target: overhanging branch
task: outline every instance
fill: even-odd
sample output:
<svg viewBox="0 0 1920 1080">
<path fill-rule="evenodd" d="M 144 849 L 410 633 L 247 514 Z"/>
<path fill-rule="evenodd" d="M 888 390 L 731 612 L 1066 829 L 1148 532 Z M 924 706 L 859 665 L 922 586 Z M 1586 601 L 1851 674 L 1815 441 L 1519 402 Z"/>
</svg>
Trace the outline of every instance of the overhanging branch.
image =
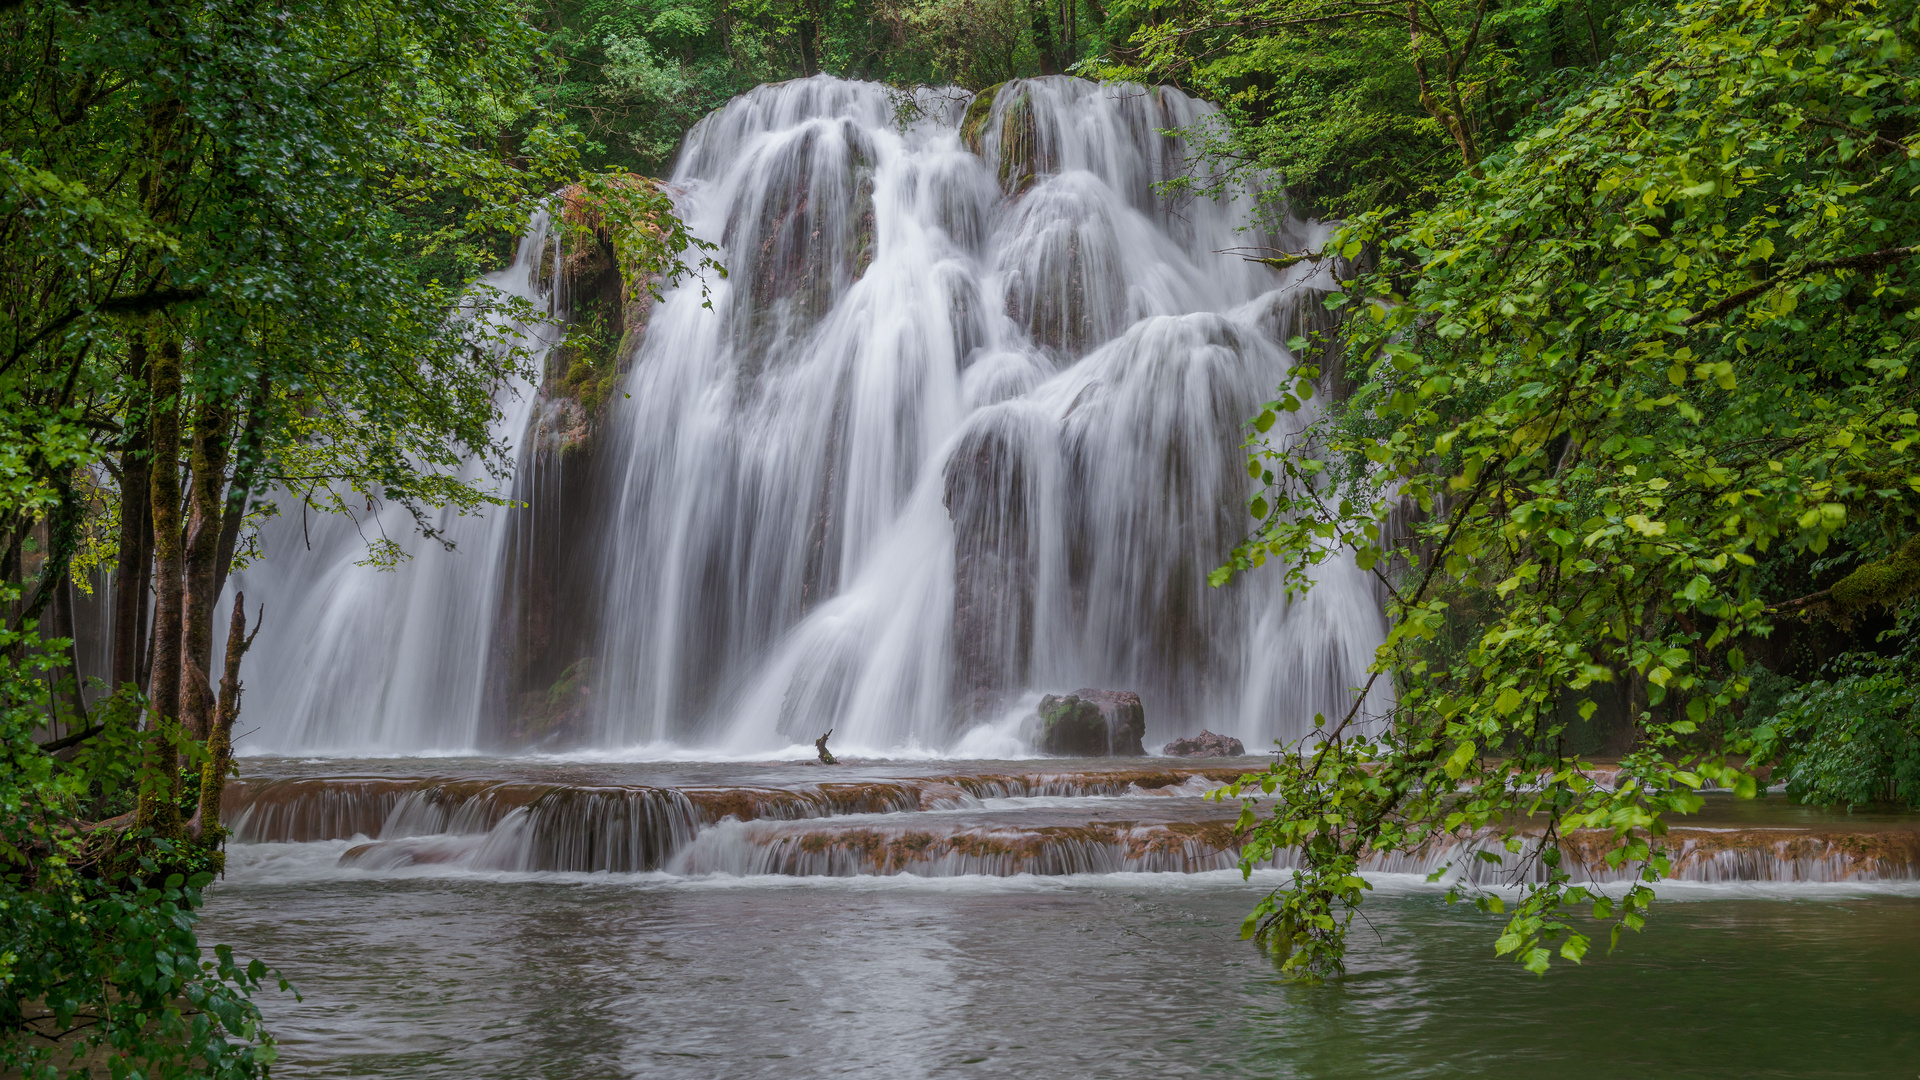
<svg viewBox="0 0 1920 1080">
<path fill-rule="evenodd" d="M 1716 319 L 1780 284 L 1793 278 L 1826 270 L 1842 269 L 1873 270 L 1902 260 L 1920 253 L 1920 245 L 1909 245 L 1870 253 L 1811 262 L 1789 271 L 1785 271 L 1757 284 L 1730 295 L 1706 309 L 1683 320 L 1681 326 L 1690 327 Z"/>
</svg>

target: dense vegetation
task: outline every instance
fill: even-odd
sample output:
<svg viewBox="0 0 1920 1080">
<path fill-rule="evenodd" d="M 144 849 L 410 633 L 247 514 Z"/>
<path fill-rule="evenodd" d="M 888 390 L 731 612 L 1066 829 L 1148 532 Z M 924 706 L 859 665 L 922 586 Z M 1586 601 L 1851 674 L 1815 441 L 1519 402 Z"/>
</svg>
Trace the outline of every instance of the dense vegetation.
<svg viewBox="0 0 1920 1080">
<path fill-rule="evenodd" d="M 260 1075 L 273 1056 L 247 996 L 268 974 L 221 951 L 204 961 L 191 926 L 200 890 L 221 865 L 221 797 L 240 700 L 238 665 L 250 639 L 242 598 L 235 597 L 224 658 L 214 664 L 215 604 L 256 520 L 279 509 L 356 514 L 394 503 L 433 541 L 431 509 L 467 511 L 502 498 L 487 481 L 511 464 L 491 431 L 498 381 L 527 365 L 515 323 L 533 317 L 504 294 L 470 287 L 540 198 L 567 181 L 598 203 L 597 228 L 645 220 L 626 256 L 671 274 L 688 241 L 652 186 L 581 172 L 578 131 L 530 91 L 557 62 L 525 11 L 461 0 L 341 0 L 286 8 L 243 0 L 194 3 L 18 1 L 0 6 L 0 624 L 0 974 L 0 1069 L 62 1076 L 73 1051 L 91 1054 L 121 1076 Z M 97 568 L 113 569 L 112 670 L 106 687 L 81 688 L 70 637 L 76 599 Z M 372 535 L 370 558 L 399 559 L 403 537 Z M 464 461 L 484 463 L 482 482 L 462 480 Z"/>
<path fill-rule="evenodd" d="M 565 0 L 537 16 L 557 59 L 557 102 L 586 137 L 587 161 L 652 174 L 665 172 L 684 133 L 700 116 L 754 85 L 822 73 L 887 82 L 903 88 L 918 84 L 951 85 L 975 92 L 1015 77 L 1067 73 L 1093 74 L 1104 58 L 1116 54 L 1152 13 L 1096 0 Z"/>
<path fill-rule="evenodd" d="M 1920 803 L 1911 617 L 1920 586 L 1920 446 L 1914 364 L 1919 345 L 1920 9 L 1913 3 L 1694 2 L 1623 10 L 1605 23 L 1611 56 L 1577 71 L 1530 64 L 1526 35 L 1499 46 L 1503 16 L 1529 27 L 1567 27 L 1565 11 L 1333 3 L 1201 6 L 1145 35 L 1152 68 L 1237 72 L 1209 49 L 1256 59 L 1275 35 L 1305 33 L 1358 61 L 1399 32 L 1402 89 L 1364 102 L 1378 124 L 1402 123 L 1452 152 L 1444 180 L 1429 184 L 1392 161 L 1361 170 L 1394 186 L 1342 183 L 1355 213 L 1322 253 L 1342 280 L 1328 303 L 1346 314 L 1338 340 L 1322 343 L 1359 387 L 1297 439 L 1268 440 L 1276 410 L 1299 410 L 1312 384 L 1295 387 L 1255 420 L 1248 471 L 1267 488 L 1249 507 L 1259 524 L 1216 580 L 1275 561 L 1298 589 L 1336 552 L 1353 552 L 1387 587 L 1393 628 L 1373 670 L 1398 691 L 1388 715 L 1328 717 L 1302 757 L 1282 757 L 1258 782 L 1283 808 L 1256 825 L 1249 860 L 1276 846 L 1301 847 L 1307 865 L 1247 923 L 1294 971 L 1314 978 L 1340 970 L 1345 930 L 1367 887 L 1356 871 L 1368 851 L 1415 849 L 1445 834 L 1488 830 L 1506 840 L 1512 881 L 1527 882 L 1497 947 L 1541 971 L 1558 955 L 1578 961 L 1590 943 L 1573 912 L 1636 930 L 1668 859 L 1660 836 L 1715 783 L 1752 795 L 1762 764 L 1796 797 L 1829 804 Z M 1578 828 L 1612 834 L 1609 865 L 1637 872 L 1637 884 L 1612 898 L 1580 885 L 1559 840 Z M 1257 122 L 1226 141 L 1252 160 L 1289 160 Z M 1621 754 L 1619 784 L 1598 784 L 1583 751 Z"/>
</svg>

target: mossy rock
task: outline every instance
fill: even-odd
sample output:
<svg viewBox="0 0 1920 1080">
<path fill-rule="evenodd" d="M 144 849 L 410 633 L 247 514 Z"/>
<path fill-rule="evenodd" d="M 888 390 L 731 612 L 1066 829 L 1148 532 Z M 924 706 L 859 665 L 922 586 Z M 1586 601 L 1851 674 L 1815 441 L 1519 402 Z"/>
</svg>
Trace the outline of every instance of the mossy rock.
<svg viewBox="0 0 1920 1080">
<path fill-rule="evenodd" d="M 1049 695 L 1042 699 L 1038 711 L 1040 727 L 1039 748 L 1043 753 L 1074 757 L 1143 756 L 1144 714 L 1137 693 L 1083 689 L 1073 694 L 1061 696 Z"/>
<path fill-rule="evenodd" d="M 1058 696 L 1048 695 L 1042 699 L 1039 708 L 1040 729 L 1039 750 L 1044 753 L 1064 756 L 1091 757 L 1105 756 L 1109 744 L 1106 721 L 1098 706 L 1075 695 Z"/>
<path fill-rule="evenodd" d="M 512 721 L 510 734 L 524 744 L 537 744 L 578 735 L 592 703 L 592 681 L 596 665 L 592 658 L 581 658 L 569 665 L 555 682 L 544 691 L 534 690 L 521 695 L 520 705 Z"/>
<path fill-rule="evenodd" d="M 997 173 L 1003 192 L 1011 197 L 1018 197 L 1031 187 L 1035 178 L 1038 143 L 1032 108 L 1028 96 L 1024 92 L 1008 104 L 1002 114 L 1001 135 Z"/>
<path fill-rule="evenodd" d="M 1024 90 L 1017 92 L 1001 112 L 999 145 L 995 170 L 1004 194 L 1017 197 L 1031 187 L 1036 175 L 1037 140 L 1032 107 Z M 964 144 L 976 155 L 986 156 L 986 139 L 995 103 L 1008 83 L 1002 82 L 979 92 L 970 103 L 962 122 L 960 132 Z"/>
<path fill-rule="evenodd" d="M 995 100 L 999 92 L 1007 83 L 1003 82 L 989 87 L 976 94 L 965 113 L 959 132 L 964 144 L 976 154 L 983 154 L 983 142 L 987 123 Z"/>
</svg>

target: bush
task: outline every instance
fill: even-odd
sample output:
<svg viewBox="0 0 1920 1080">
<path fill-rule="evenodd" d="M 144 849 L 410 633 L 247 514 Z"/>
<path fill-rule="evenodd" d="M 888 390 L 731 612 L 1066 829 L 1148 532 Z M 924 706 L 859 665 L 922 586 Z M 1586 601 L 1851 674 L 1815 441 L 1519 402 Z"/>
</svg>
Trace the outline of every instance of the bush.
<svg viewBox="0 0 1920 1080">
<path fill-rule="evenodd" d="M 29 631 L 0 636 L 0 887 L 0 1072 L 41 1080 L 94 1074 L 103 1065 L 112 1076 L 265 1078 L 276 1053 L 249 996 L 272 976 L 258 960 L 242 966 L 224 945 L 205 958 L 194 930 L 195 914 L 221 857 L 216 849 L 125 828 L 119 821 L 88 821 L 133 806 L 135 794 L 157 780 L 142 769 L 145 741 L 161 735 L 139 730 L 143 699 L 117 695 L 89 718 L 64 715 L 72 686 L 55 686 L 67 641 L 41 642 Z M 45 749 L 37 738 L 51 721 L 95 732 L 64 759 Z"/>
<path fill-rule="evenodd" d="M 1920 810 L 1920 680 L 1915 679 L 1917 654 L 1911 645 L 1903 654 L 1891 657 L 1857 653 L 1844 656 L 1833 665 L 1836 678 L 1810 682 L 1781 696 L 1776 713 L 1755 727 L 1746 743 L 1756 761 L 1776 764 L 1775 781 L 1784 781 L 1788 796 L 1798 802 L 1856 808 L 1890 803 Z M 1908 619 L 1896 633 L 1912 637 Z"/>
</svg>

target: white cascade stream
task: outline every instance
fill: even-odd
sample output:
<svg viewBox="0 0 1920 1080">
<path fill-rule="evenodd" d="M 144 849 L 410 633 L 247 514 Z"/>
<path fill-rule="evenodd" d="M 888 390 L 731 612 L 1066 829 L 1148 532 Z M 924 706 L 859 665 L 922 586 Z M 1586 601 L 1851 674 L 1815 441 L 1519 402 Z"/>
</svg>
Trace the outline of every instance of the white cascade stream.
<svg viewBox="0 0 1920 1080">
<path fill-rule="evenodd" d="M 576 547 L 599 590 L 593 713 L 577 742 L 616 756 L 789 754 L 831 727 L 836 751 L 994 756 L 1025 753 L 1019 726 L 1038 694 L 1086 686 L 1139 691 L 1147 709 L 1149 747 L 1207 727 L 1243 738 L 1251 752 L 1307 732 L 1315 714 L 1345 711 L 1384 630 L 1374 585 L 1348 561 L 1331 562 L 1308 598 L 1288 604 L 1271 573 L 1212 590 L 1205 579 L 1247 525 L 1242 425 L 1289 371 L 1285 342 L 1327 286 L 1308 265 L 1281 273 L 1219 251 L 1258 244 L 1299 251 L 1320 241 L 1312 222 L 1249 232 L 1250 199 L 1169 198 L 1155 187 L 1185 168 L 1186 144 L 1164 132 L 1200 124 L 1213 108 L 1179 93 L 1053 77 L 1005 84 L 973 149 L 961 139 L 965 96 L 924 91 L 906 123 L 889 88 L 822 77 L 756 88 L 690 131 L 673 182 L 688 226 L 717 243 L 729 276 L 683 283 L 659 304 L 592 451 L 601 459 L 596 534 Z M 458 552 L 427 551 L 395 574 L 357 567 L 359 536 L 349 523 L 312 528 L 314 552 L 301 551 L 298 522 L 276 524 L 263 566 L 238 581 L 303 632 L 263 638 L 249 662 L 249 720 L 264 727 L 253 750 L 361 754 L 454 751 L 499 743 L 481 719 L 508 514 L 449 522 Z M 542 234 L 537 227 L 495 284 L 535 299 Z M 527 430 L 533 394 L 514 387 L 503 431 Z"/>
<path fill-rule="evenodd" d="M 483 699 L 509 516 L 494 509 L 464 516 L 447 510 L 435 524 L 453 548 L 417 537 L 411 516 L 395 505 L 380 505 L 356 522 L 336 515 L 301 515 L 296 497 L 281 496 L 282 516 L 269 520 L 260 531 L 261 561 L 231 576 L 222 611 L 237 588 L 265 612 L 265 626 L 243 663 L 246 719 L 237 748 L 241 753 L 306 753 L 372 756 L 393 753 L 462 753 L 482 743 Z M 536 211 L 509 267 L 486 276 L 485 284 L 551 313 L 552 296 L 541 280 L 542 261 L 551 241 L 548 213 Z M 502 410 L 492 429 L 494 439 L 513 439 L 528 426 L 537 400 L 532 384 L 518 378 L 496 391 Z M 414 557 L 386 571 L 366 564 L 368 539 L 384 535 L 398 540 Z M 513 326 L 541 363 L 555 333 L 548 325 Z M 482 474 L 469 466 L 469 481 Z"/>
<path fill-rule="evenodd" d="M 616 468 L 601 649 L 609 664 L 595 738 L 604 747 L 697 743 L 744 755 L 806 742 L 830 728 L 847 749 L 1010 753 L 1033 693 L 1087 686 L 1139 690 L 1147 706 L 1149 743 L 1209 725 L 1258 746 L 1307 731 L 1314 713 L 1345 708 L 1383 631 L 1371 585 L 1350 563 L 1333 566 L 1307 601 L 1289 607 L 1263 578 L 1218 591 L 1204 582 L 1246 523 L 1242 424 L 1289 370 L 1283 341 L 1296 305 L 1319 300 L 1306 281 L 1216 251 L 1260 242 L 1296 250 L 1315 239 L 1304 222 L 1283 238 L 1244 233 L 1250 201 L 1165 200 L 1153 186 L 1180 174 L 1187 147 L 1161 132 L 1198 124 L 1212 108 L 1179 93 L 1055 78 L 1010 83 L 998 93 L 977 155 L 961 142 L 957 103 L 926 95 L 918 122 L 901 126 L 886 88 L 821 77 L 755 89 L 695 127 L 674 180 L 693 231 L 720 240 L 730 277 L 683 289 L 660 306 L 613 419 Z"/>
</svg>

